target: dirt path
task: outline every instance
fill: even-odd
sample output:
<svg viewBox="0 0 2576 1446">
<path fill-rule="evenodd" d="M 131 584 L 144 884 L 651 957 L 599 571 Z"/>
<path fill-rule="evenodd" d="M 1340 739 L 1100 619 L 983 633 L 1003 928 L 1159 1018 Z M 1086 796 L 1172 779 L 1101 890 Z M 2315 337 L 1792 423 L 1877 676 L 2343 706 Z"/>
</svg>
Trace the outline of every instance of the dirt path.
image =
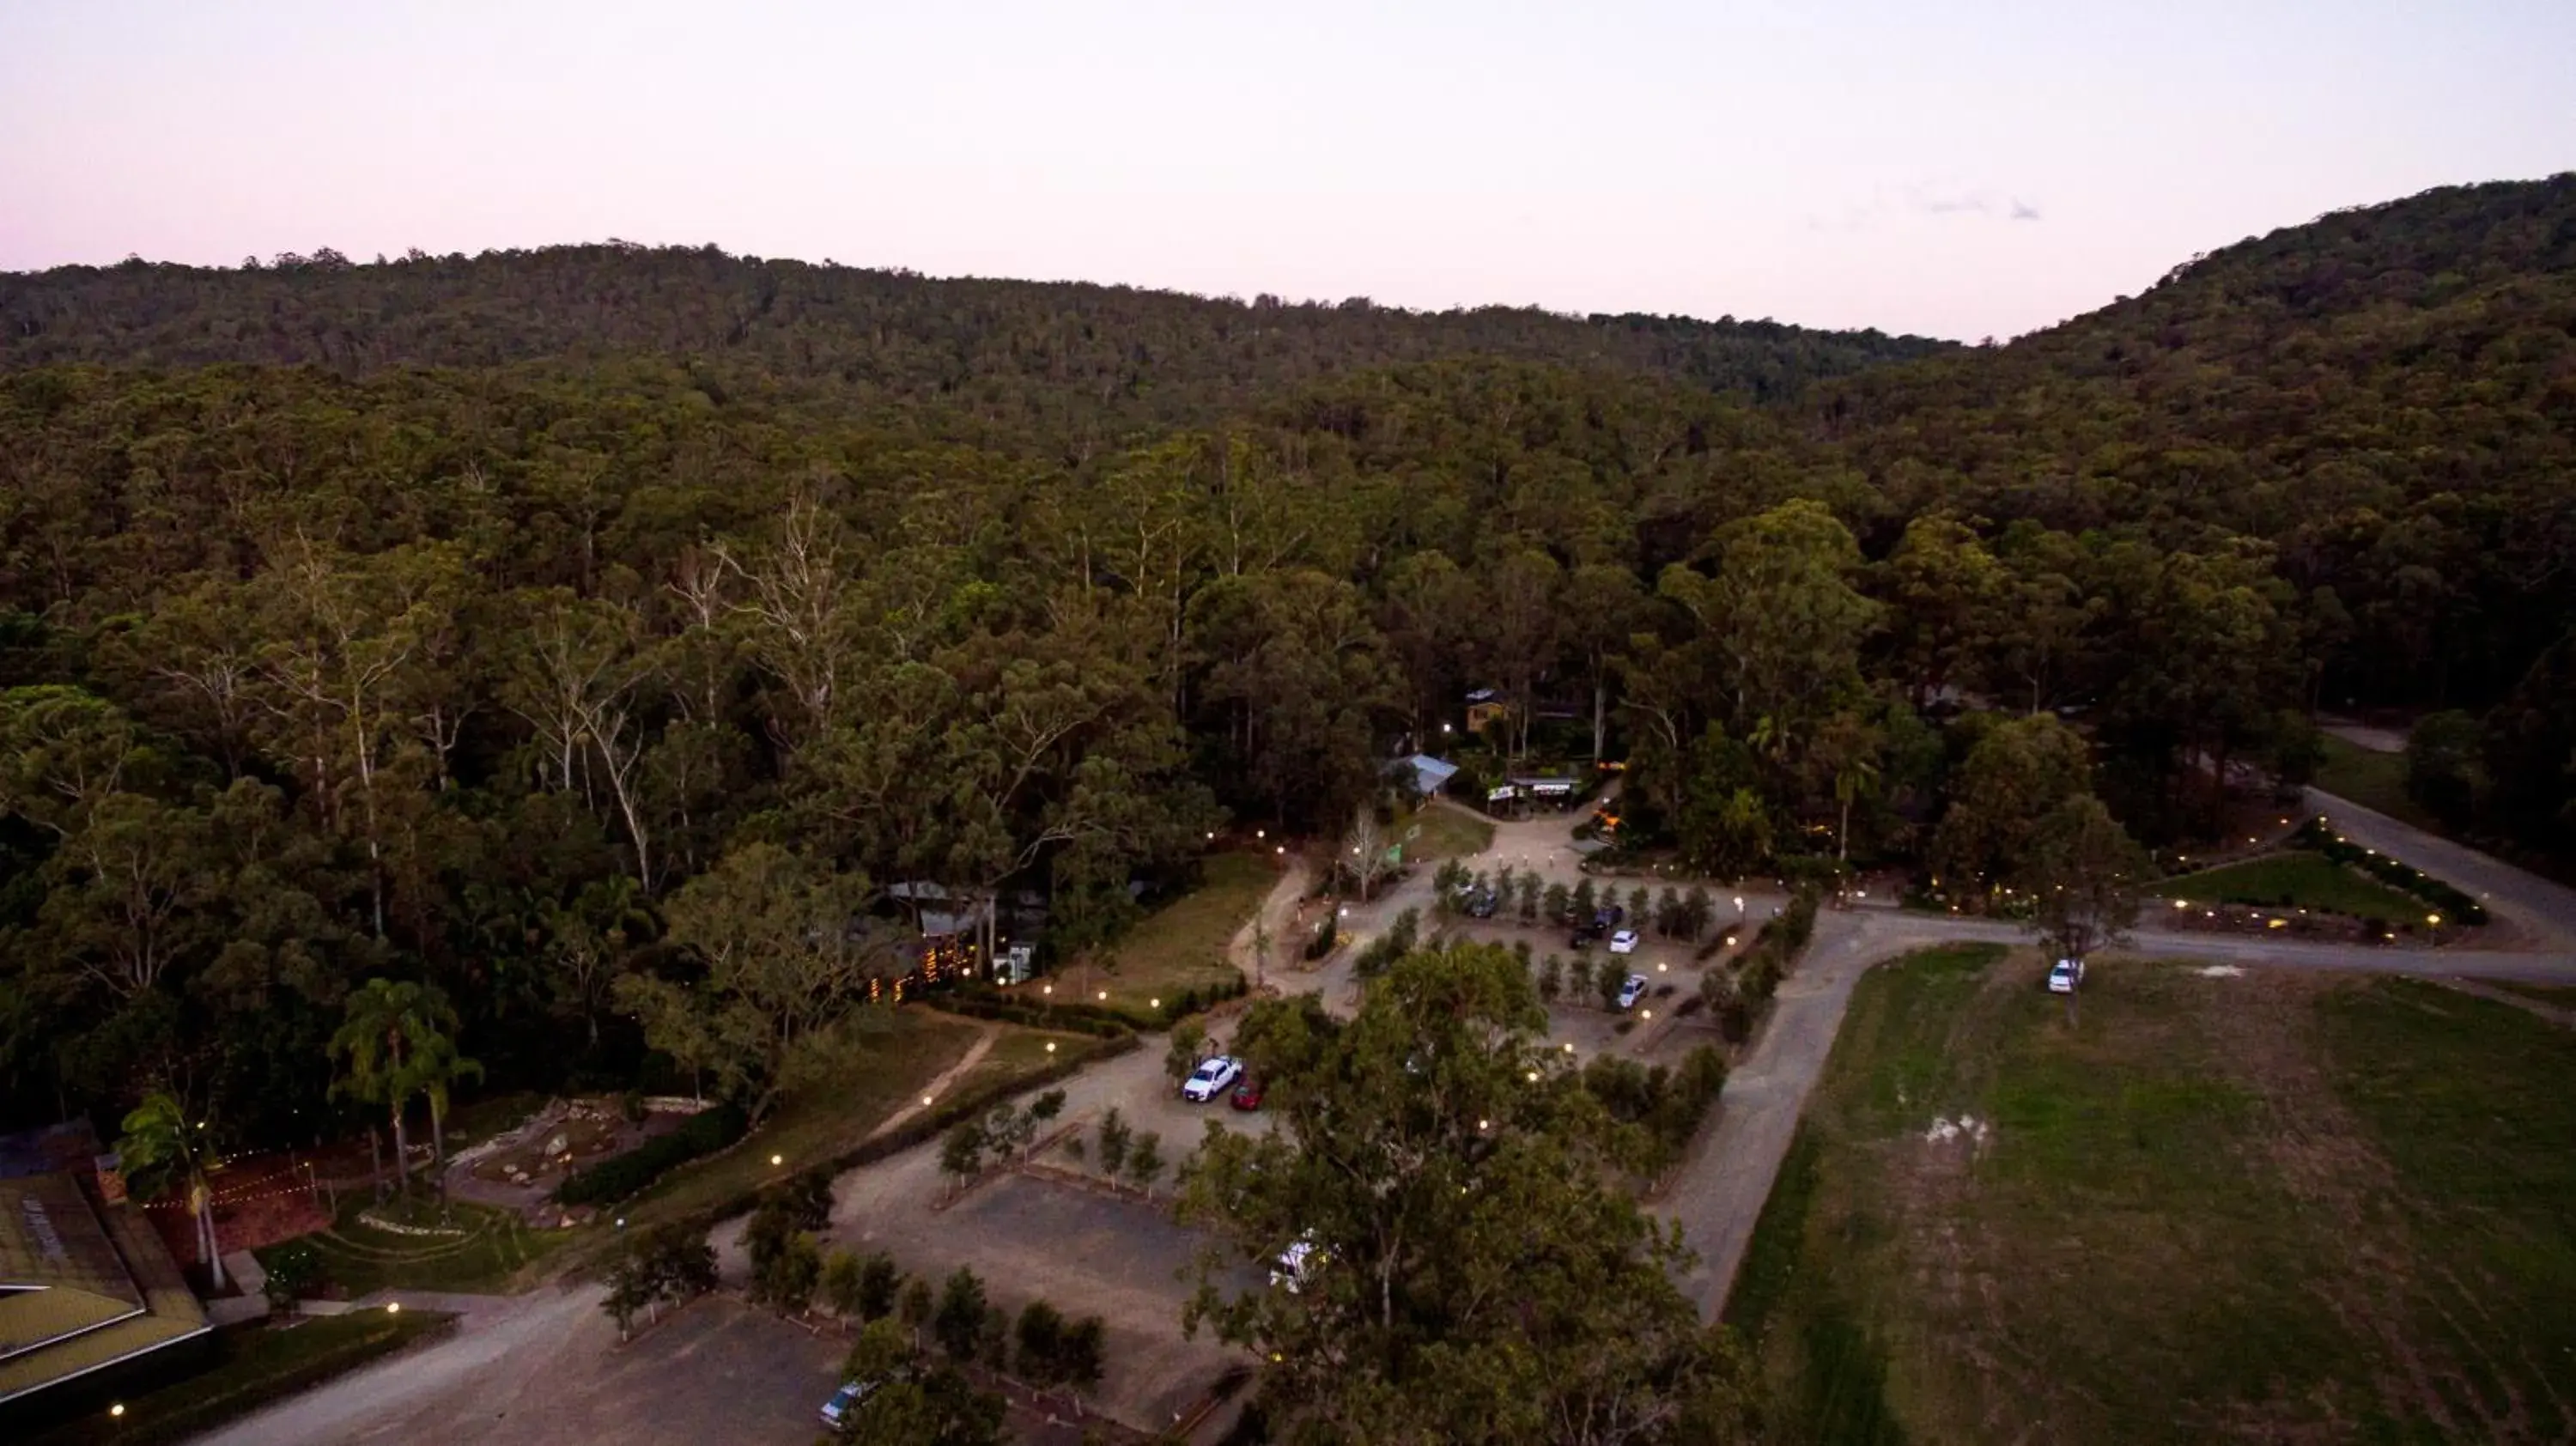
<svg viewBox="0 0 2576 1446">
<path fill-rule="evenodd" d="M 2554 1004 L 2544 1000 L 2463 977 L 2428 976 L 2434 982 L 2457 991 L 2521 1009 L 2563 1028 L 2576 1028 L 2576 1010 Z"/>
<path fill-rule="evenodd" d="M 1266 973 L 1257 957 L 1256 930 L 1267 929 L 1270 965 L 1280 965 L 1285 949 L 1292 958 L 1294 946 L 1288 942 L 1294 932 L 1289 924 L 1309 886 L 1309 875 L 1303 861 L 1291 861 L 1253 915 L 1238 930 L 1228 945 L 1228 959 L 1248 978 L 1261 978 Z"/>
<path fill-rule="evenodd" d="M 923 1100 L 934 1100 L 963 1078 L 988 1055 L 999 1035 L 998 1027 L 985 1023 L 962 1057 L 954 1064 L 935 1077 L 923 1087 Z M 887 1134 L 930 1107 L 926 1102 L 912 1102 L 895 1111 L 868 1134 L 871 1140 Z"/>
<path fill-rule="evenodd" d="M 2395 730 L 2342 719 L 2331 720 L 2320 718 L 2320 730 L 2368 751 L 2386 754 L 2404 753 L 2407 744 L 2406 734 Z"/>
</svg>

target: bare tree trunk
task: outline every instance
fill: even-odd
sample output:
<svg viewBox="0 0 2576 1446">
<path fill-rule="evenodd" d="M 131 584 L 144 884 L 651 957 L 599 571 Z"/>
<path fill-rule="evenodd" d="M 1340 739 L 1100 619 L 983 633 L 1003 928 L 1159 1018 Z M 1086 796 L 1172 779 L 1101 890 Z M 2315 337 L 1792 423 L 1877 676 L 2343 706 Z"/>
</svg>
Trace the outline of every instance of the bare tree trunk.
<svg viewBox="0 0 2576 1446">
<path fill-rule="evenodd" d="M 213 1289 L 219 1293 L 227 1288 L 227 1279 L 221 1258 L 214 1225 L 211 1192 L 200 1195 L 199 1212 L 202 1251 L 210 1271 Z"/>
<path fill-rule="evenodd" d="M 407 1198 L 409 1193 L 408 1137 L 401 1100 L 396 1100 L 391 1109 L 392 1127 L 396 1159 L 395 1164 L 398 1190 Z"/>
</svg>

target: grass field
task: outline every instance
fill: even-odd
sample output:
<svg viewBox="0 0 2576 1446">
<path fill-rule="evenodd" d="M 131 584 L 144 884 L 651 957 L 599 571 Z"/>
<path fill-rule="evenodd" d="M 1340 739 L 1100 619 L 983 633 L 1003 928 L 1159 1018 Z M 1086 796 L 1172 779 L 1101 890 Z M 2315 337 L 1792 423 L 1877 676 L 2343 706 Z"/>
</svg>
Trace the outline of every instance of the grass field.
<svg viewBox="0 0 2576 1446">
<path fill-rule="evenodd" d="M 2311 851 L 2291 850 L 2158 882 L 2151 891 L 2157 897 L 2266 906 L 2295 907 L 2362 918 L 2411 919 L 2425 907 L 2413 898 Z"/>
<path fill-rule="evenodd" d="M 2446 831 L 2405 793 L 2406 762 L 2403 753 L 2384 753 L 2364 748 L 2336 735 L 2323 735 L 2323 760 L 2313 781 L 2315 787 L 2427 831 L 2441 833 Z"/>
<path fill-rule="evenodd" d="M 2489 982 L 2493 987 L 2562 1008 L 2576 1009 L 2576 986 L 2544 984 L 2512 980 L 2494 980 Z"/>
<path fill-rule="evenodd" d="M 122 1398 L 123 1414 L 110 1417 L 103 1409 L 27 1438 L 14 1438 L 29 1446 L 152 1446 L 183 1441 L 445 1329 L 451 1318 L 420 1310 L 395 1315 L 374 1311 L 331 1317 L 304 1318 L 285 1329 L 263 1323 L 225 1328 L 215 1333 L 211 1364 L 202 1372 L 166 1386 Z"/>
<path fill-rule="evenodd" d="M 1463 809 L 1435 804 L 1398 823 L 1393 830 L 1397 838 L 1403 841 L 1407 863 L 1430 862 L 1479 853 L 1490 847 L 1496 830 L 1491 822 L 1475 817 Z M 1419 827 L 1419 833 L 1407 838 L 1408 831 Z"/>
<path fill-rule="evenodd" d="M 1251 853 L 1225 852 L 1207 858 L 1202 885 L 1146 917 L 1109 951 L 1116 967 L 1074 965 L 1069 975 L 1086 989 L 1108 989 L 1113 1009 L 1131 1005 L 1137 1021 L 1159 1027 L 1159 1017 L 1145 1007 L 1149 997 L 1173 998 L 1186 989 L 1201 989 L 1241 977 L 1226 957 L 1228 944 L 1277 882 L 1278 872 L 1271 862 Z M 1286 946 L 1274 942 L 1274 959 Z"/>
<path fill-rule="evenodd" d="M 2557 1441 L 2576 1427 L 2576 1190 L 2575 1034 L 2502 1004 L 2408 982 L 2259 972 L 2223 979 L 2181 967 L 2101 964 L 2073 1007 L 2042 992 L 2037 959 L 1945 950 L 1866 976 L 1747 1257 L 1727 1314 L 1754 1339 L 1784 1442 Z"/>
<path fill-rule="evenodd" d="M 565 1242 L 569 1232 L 532 1229 L 511 1212 L 454 1202 L 442 1213 L 424 1193 L 407 1210 L 397 1198 L 376 1213 L 400 1223 L 458 1231 L 452 1235 L 413 1235 L 378 1229 L 359 1218 L 374 1202 L 362 1192 L 344 1200 L 332 1229 L 300 1238 L 320 1255 L 324 1273 L 353 1299 L 387 1288 L 497 1293 L 528 1284 L 535 1268 Z M 272 1266 L 283 1245 L 262 1248 L 254 1253 Z"/>
</svg>

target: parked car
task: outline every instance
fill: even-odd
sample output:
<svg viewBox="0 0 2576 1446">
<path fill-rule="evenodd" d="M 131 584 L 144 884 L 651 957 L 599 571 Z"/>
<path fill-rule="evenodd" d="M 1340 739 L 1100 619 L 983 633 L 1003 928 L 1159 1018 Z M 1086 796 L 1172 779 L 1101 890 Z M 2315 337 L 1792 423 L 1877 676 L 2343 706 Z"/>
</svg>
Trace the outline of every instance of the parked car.
<svg viewBox="0 0 2576 1446">
<path fill-rule="evenodd" d="M 1609 905 L 1599 909 L 1594 916 L 1593 924 L 1595 928 L 1605 933 L 1618 927 L 1625 921 L 1625 911 L 1623 906 Z"/>
<path fill-rule="evenodd" d="M 819 1412 L 821 1422 L 827 1429 L 838 1431 L 856 1410 L 883 1385 L 882 1381 L 873 1380 L 864 1382 L 848 1382 L 839 1387 L 824 1404 Z"/>
<path fill-rule="evenodd" d="M 2057 961 L 2047 975 L 2047 988 L 2051 993 L 2073 994 L 2085 975 L 2083 960 L 2070 958 Z"/>
<path fill-rule="evenodd" d="M 1247 1112 L 1258 1111 L 1262 1101 L 1262 1088 L 1257 1080 L 1247 1077 L 1233 1090 L 1229 1098 L 1231 1106 L 1235 1110 Z"/>
<path fill-rule="evenodd" d="M 1622 955 L 1633 953 L 1638 946 L 1639 936 L 1635 930 L 1623 929 L 1611 936 L 1609 948 L 1612 953 Z"/>
<path fill-rule="evenodd" d="M 1311 1231 L 1302 1234 L 1285 1248 L 1276 1259 L 1269 1276 L 1271 1285 L 1295 1294 L 1311 1279 L 1313 1272 L 1327 1263 L 1329 1257 L 1316 1245 Z"/>
<path fill-rule="evenodd" d="M 1229 1056 L 1217 1055 L 1202 1061 L 1181 1087 L 1182 1098 L 1193 1103 L 1208 1102 L 1237 1082 L 1244 1070 L 1241 1062 Z"/>
<path fill-rule="evenodd" d="M 1617 996 L 1616 1008 L 1623 1011 L 1634 1006 L 1643 995 L 1648 985 L 1646 976 L 1631 974 L 1624 979 Z"/>
<path fill-rule="evenodd" d="M 1569 938 L 1569 948 L 1576 951 L 1586 950 L 1599 936 L 1587 929 L 1576 930 Z"/>
<path fill-rule="evenodd" d="M 1499 901 L 1497 895 L 1491 891 L 1478 891 L 1469 898 L 1465 911 L 1472 917 L 1480 919 L 1490 918 L 1497 912 Z"/>
</svg>

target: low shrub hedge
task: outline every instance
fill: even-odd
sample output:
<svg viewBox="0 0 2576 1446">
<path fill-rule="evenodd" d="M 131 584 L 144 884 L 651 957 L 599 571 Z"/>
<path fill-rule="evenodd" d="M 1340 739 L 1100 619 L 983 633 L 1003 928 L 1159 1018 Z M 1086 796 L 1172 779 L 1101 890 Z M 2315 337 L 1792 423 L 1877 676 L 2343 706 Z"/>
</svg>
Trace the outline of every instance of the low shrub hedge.
<svg viewBox="0 0 2576 1446">
<path fill-rule="evenodd" d="M 721 1149 L 744 1137 L 748 1121 L 739 1108 L 727 1102 L 698 1113 L 671 1134 L 656 1137 L 635 1149 L 570 1174 L 556 1189 L 555 1200 L 567 1206 L 610 1204 L 636 1194 L 679 1165 Z"/>
<path fill-rule="evenodd" d="M 2346 842 L 2333 833 L 2321 818 L 2310 817 L 2292 837 L 2302 846 L 2320 853 L 2337 864 L 2353 866 L 2428 903 L 2451 923 L 2480 926 L 2488 922 L 2487 912 L 2472 896 L 2395 858 Z"/>
</svg>

